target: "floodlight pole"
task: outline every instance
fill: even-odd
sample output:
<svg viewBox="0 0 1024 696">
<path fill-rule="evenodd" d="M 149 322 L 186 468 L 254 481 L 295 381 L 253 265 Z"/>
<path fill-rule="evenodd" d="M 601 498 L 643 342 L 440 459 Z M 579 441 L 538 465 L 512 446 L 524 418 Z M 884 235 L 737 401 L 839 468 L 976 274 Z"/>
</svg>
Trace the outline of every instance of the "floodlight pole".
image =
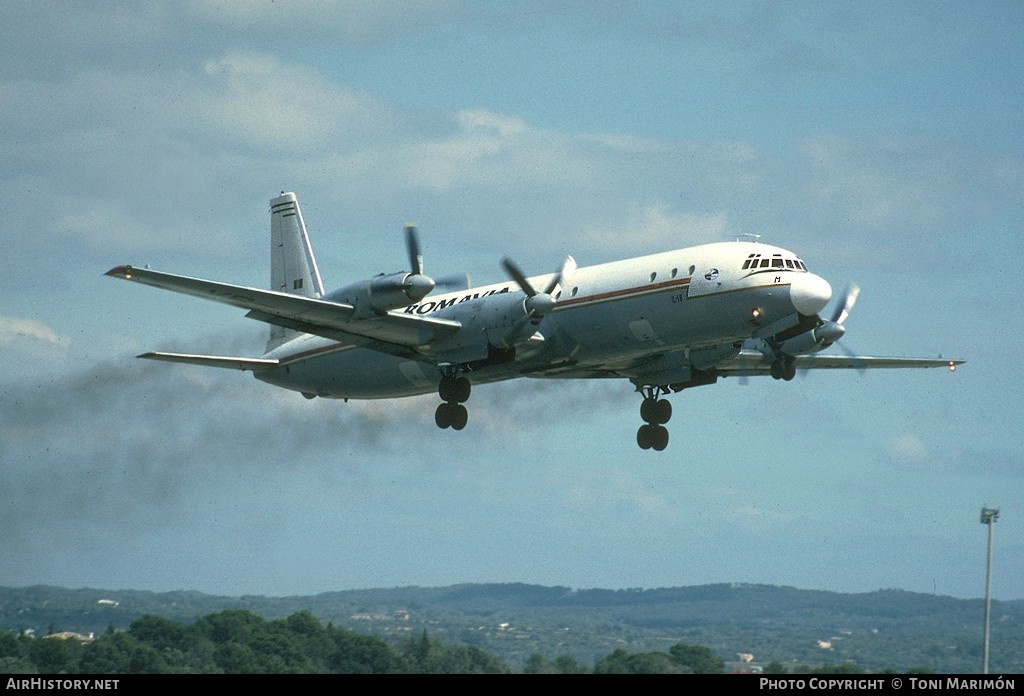
<svg viewBox="0 0 1024 696">
<path fill-rule="evenodd" d="M 989 674 L 990 616 L 990 596 L 993 525 L 999 515 L 999 510 L 983 507 L 981 511 L 980 522 L 988 526 L 985 600 L 984 627 L 983 668 L 983 674 Z"/>
</svg>

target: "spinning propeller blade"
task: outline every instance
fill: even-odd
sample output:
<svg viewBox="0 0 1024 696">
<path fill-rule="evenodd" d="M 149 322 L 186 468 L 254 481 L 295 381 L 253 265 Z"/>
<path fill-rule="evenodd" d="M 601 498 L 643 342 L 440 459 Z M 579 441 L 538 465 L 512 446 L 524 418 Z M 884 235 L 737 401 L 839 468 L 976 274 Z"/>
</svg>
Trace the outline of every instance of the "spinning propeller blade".
<svg viewBox="0 0 1024 696">
<path fill-rule="evenodd" d="M 423 257 L 421 253 L 415 226 L 408 223 L 405 227 L 406 244 L 409 256 L 410 264 L 410 272 L 415 275 L 423 275 Z"/>
<path fill-rule="evenodd" d="M 848 288 L 842 304 L 838 306 L 831 320 L 840 325 L 844 324 L 858 297 L 860 292 L 859 286 L 852 282 Z"/>
</svg>

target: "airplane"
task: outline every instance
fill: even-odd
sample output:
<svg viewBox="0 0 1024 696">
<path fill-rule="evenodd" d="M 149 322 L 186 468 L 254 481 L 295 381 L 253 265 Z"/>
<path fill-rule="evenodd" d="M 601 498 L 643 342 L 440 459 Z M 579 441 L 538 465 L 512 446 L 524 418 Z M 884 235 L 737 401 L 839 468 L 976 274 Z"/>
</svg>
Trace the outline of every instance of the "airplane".
<svg viewBox="0 0 1024 696">
<path fill-rule="evenodd" d="M 302 393 L 306 398 L 389 399 L 437 392 L 441 402 L 434 413 L 437 427 L 462 431 L 468 421 L 467 402 L 474 386 L 524 377 L 550 379 L 626 379 L 641 397 L 637 445 L 657 452 L 667 448 L 672 407 L 664 396 L 731 376 L 768 376 L 789 382 L 799 370 L 948 367 L 953 372 L 964 360 L 825 354 L 846 333 L 845 323 L 860 291 L 853 284 L 829 315 L 821 315 L 833 296 L 829 282 L 810 271 L 797 253 L 749 239 L 712 243 L 584 267 L 569 256 L 554 273 L 529 277 L 508 257 L 501 259 L 507 281 L 478 287 L 436 281 L 425 274 L 416 227 L 404 227 L 409 271 L 377 275 L 326 293 L 296 195 L 284 192 L 271 200 L 271 286 L 269 290 L 202 279 L 128 265 L 114 266 L 106 275 L 247 309 L 246 316 L 271 325 L 265 352 L 260 358 L 147 351 L 140 358 L 248 371 L 265 383 Z"/>
</svg>

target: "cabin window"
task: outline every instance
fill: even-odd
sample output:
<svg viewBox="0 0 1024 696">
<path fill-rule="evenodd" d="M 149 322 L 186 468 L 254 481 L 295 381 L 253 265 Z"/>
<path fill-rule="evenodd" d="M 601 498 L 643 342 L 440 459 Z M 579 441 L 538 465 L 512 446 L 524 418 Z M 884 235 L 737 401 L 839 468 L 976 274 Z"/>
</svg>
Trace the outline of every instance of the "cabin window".
<svg viewBox="0 0 1024 696">
<path fill-rule="evenodd" d="M 575 297 L 577 294 L 578 290 L 578 286 L 574 287 L 573 287 L 571 291 L 571 297 Z"/>
<path fill-rule="evenodd" d="M 670 274 L 670 278 L 674 278 L 673 279 L 677 276 L 678 270 L 677 268 L 672 268 Z"/>
<path fill-rule="evenodd" d="M 651 272 L 650 277 L 650 281 L 653 282 L 657 276 L 657 272 Z"/>
<path fill-rule="evenodd" d="M 695 270 L 695 266 L 694 265 L 690 265 L 688 271 L 688 275 L 692 276 Z"/>
</svg>

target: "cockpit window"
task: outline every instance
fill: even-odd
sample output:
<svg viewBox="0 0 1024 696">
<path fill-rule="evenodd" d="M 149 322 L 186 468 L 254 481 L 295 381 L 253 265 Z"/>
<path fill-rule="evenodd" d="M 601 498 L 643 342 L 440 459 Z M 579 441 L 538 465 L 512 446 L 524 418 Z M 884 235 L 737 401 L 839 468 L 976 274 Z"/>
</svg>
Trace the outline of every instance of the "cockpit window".
<svg viewBox="0 0 1024 696">
<path fill-rule="evenodd" d="M 794 258 L 783 258 L 783 254 L 772 254 L 771 258 L 762 258 L 762 254 L 758 253 L 751 253 L 744 261 L 742 265 L 742 270 L 767 269 L 786 269 L 807 271 L 807 268 L 802 260 Z"/>
</svg>

